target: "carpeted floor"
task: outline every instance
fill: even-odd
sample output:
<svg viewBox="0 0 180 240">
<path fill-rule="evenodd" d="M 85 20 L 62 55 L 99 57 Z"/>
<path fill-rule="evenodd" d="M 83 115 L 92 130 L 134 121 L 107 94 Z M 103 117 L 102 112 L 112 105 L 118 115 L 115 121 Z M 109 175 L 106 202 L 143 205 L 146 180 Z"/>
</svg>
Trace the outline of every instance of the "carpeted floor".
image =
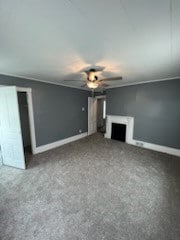
<svg viewBox="0 0 180 240">
<path fill-rule="evenodd" d="M 102 240 L 180 240 L 180 158 L 143 149 L 113 140 L 104 139 L 100 133 L 81 140 L 35 156 L 30 161 L 26 171 L 16 169 L 8 167 L 1 167 L 0 172 L 0 240 L 7 240 Z"/>
</svg>

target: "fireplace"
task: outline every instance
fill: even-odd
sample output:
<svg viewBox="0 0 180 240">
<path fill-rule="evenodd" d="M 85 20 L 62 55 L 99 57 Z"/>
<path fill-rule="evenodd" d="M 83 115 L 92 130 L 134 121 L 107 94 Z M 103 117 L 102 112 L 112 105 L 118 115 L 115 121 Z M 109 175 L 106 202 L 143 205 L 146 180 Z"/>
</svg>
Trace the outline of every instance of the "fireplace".
<svg viewBox="0 0 180 240">
<path fill-rule="evenodd" d="M 123 138 L 126 143 L 133 144 L 133 139 L 134 123 L 134 119 L 133 117 L 125 116 L 107 115 L 106 127 L 106 131 L 105 138 L 111 138 L 112 136 L 112 132 L 120 131 L 115 129 L 117 126 L 113 124 L 121 125 L 125 125 L 125 127 L 120 126 L 121 130 L 121 132 L 124 131 L 124 138 Z"/>
<path fill-rule="evenodd" d="M 126 141 L 126 124 L 112 123 L 111 139 L 118 140 L 124 142 Z"/>
</svg>

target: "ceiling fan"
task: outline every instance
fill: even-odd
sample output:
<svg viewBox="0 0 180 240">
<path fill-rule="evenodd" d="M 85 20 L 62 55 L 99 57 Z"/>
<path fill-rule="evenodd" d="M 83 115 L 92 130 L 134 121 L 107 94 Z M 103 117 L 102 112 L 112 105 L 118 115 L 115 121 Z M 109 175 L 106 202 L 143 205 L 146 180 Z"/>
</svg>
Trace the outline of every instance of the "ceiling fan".
<svg viewBox="0 0 180 240">
<path fill-rule="evenodd" d="M 99 76 L 98 78 L 97 73 L 103 71 L 104 69 L 104 67 L 98 67 L 96 68 L 90 68 L 80 71 L 86 73 L 87 77 L 86 81 L 82 80 L 63 80 L 66 81 L 82 81 L 86 83 L 81 86 L 82 87 L 87 87 L 93 90 L 94 89 L 98 88 L 99 87 L 105 88 L 106 87 L 111 86 L 108 84 L 104 83 L 104 82 L 108 81 L 106 82 L 118 80 L 122 80 L 122 76 L 120 76 L 108 78 L 99 79 Z"/>
</svg>

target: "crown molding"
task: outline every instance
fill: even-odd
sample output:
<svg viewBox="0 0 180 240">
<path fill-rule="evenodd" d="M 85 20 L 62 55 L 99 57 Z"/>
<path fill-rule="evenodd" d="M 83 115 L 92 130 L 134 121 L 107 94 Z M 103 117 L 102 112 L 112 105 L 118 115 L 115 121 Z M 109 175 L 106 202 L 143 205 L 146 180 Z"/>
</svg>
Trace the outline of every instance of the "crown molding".
<svg viewBox="0 0 180 240">
<path fill-rule="evenodd" d="M 176 77 L 167 78 L 159 79 L 144 81 L 137 82 L 124 84 L 113 86 L 106 87 L 106 89 L 118 88 L 123 87 L 134 85 L 143 84 L 157 82 L 172 80 L 180 79 L 180 76 L 176 76 Z"/>
<path fill-rule="evenodd" d="M 17 75 L 4 73 L 0 72 L 0 75 L 8 76 L 18 78 L 30 80 L 38 82 L 46 83 L 60 86 L 72 88 L 78 89 L 86 91 L 90 91 L 91 93 L 91 90 L 89 89 L 85 89 L 81 87 L 75 86 L 71 86 L 64 84 L 60 82 L 61 83 L 47 81 L 45 80 L 35 78 L 22 76 L 23 75 Z"/>
<path fill-rule="evenodd" d="M 85 89 L 81 87 L 75 86 L 70 86 L 62 83 L 52 82 L 40 79 L 29 77 L 27 77 L 20 75 L 9 74 L 0 72 L 0 75 L 3 75 L 13 77 L 25 79 L 30 80 L 36 81 L 40 82 L 45 83 L 56 85 L 71 88 L 78 89 L 91 92 L 91 89 Z M 145 81 L 136 82 L 132 83 L 127 83 L 114 86 L 110 86 L 105 88 L 105 90 L 108 89 L 124 87 L 133 85 L 144 84 L 156 82 L 158 82 L 172 80 L 180 79 L 180 76 L 175 76 L 177 77 L 165 78 L 161 79 L 157 79 Z M 97 89 L 95 92 L 100 92 L 102 91 Z"/>
</svg>

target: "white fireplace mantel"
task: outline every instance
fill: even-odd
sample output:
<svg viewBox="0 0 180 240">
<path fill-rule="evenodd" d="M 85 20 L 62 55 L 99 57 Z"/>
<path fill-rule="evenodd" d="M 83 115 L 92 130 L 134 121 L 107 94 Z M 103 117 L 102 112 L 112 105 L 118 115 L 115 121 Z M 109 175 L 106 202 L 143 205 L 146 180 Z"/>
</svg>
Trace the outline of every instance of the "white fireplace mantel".
<svg viewBox="0 0 180 240">
<path fill-rule="evenodd" d="M 178 156 L 180 156 L 180 149 L 177 149 L 165 146 L 155 144 L 133 139 L 134 125 L 134 117 L 125 116 L 111 115 L 107 115 L 106 127 L 106 131 L 105 138 L 111 138 L 112 127 L 112 123 L 126 124 L 126 143 L 127 143 L 145 148 L 153 150 L 170 154 Z"/>
<path fill-rule="evenodd" d="M 134 117 L 125 116 L 111 115 L 107 115 L 106 126 L 106 131 L 105 138 L 111 138 L 112 127 L 112 123 L 114 123 L 125 124 L 126 126 L 126 142 L 130 144 L 133 144 L 133 140 L 134 124 Z"/>
</svg>

